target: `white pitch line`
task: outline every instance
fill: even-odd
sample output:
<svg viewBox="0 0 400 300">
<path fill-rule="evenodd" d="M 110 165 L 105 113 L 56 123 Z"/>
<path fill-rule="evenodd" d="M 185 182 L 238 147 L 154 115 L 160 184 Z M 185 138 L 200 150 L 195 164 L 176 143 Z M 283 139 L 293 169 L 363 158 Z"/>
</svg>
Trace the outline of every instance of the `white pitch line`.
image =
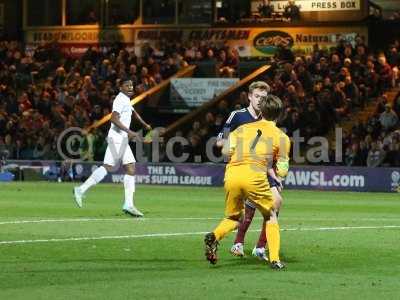
<svg viewBox="0 0 400 300">
<path fill-rule="evenodd" d="M 17 220 L 0 222 L 0 225 L 23 224 L 46 223 L 58 223 L 79 222 L 92 222 L 113 221 L 122 222 L 131 221 L 129 222 L 136 221 L 158 221 L 189 220 L 219 220 L 223 217 L 183 217 L 181 218 L 81 218 L 59 219 L 50 219 L 28 220 Z M 261 219 L 260 217 L 256 219 Z"/>
<path fill-rule="evenodd" d="M 350 226 L 330 227 L 308 228 L 300 228 L 302 227 L 291 228 L 281 229 L 281 231 L 325 231 L 344 230 L 348 230 L 367 229 L 387 229 L 400 228 L 400 225 L 384 225 L 380 226 Z"/>
<path fill-rule="evenodd" d="M 118 222 L 146 221 L 174 221 L 209 220 L 218 220 L 222 219 L 222 215 L 221 217 L 193 217 L 171 218 L 106 218 L 80 218 L 58 219 L 50 219 L 28 220 L 18 220 L 6 221 L 0 222 L 0 225 L 16 225 L 23 224 L 52 223 L 87 222 L 105 222 L 109 221 Z M 374 221 L 400 221 L 400 218 L 360 218 L 356 219 L 338 218 L 323 218 L 285 217 L 281 217 L 280 220 L 290 220 L 313 221 Z M 261 220 L 263 217 L 255 217 L 254 220 Z"/>
<path fill-rule="evenodd" d="M 76 237 L 60 239 L 47 239 L 27 240 L 5 241 L 0 241 L 0 245 L 7 244 L 14 244 L 37 243 L 56 242 L 79 241 L 97 240 L 120 239 L 132 239 L 150 237 L 164 237 L 175 236 L 198 235 L 205 234 L 208 232 L 189 232 L 187 233 L 156 233 L 152 234 L 132 235 L 110 236 L 88 237 Z"/>
<path fill-rule="evenodd" d="M 26 244 L 31 243 L 39 243 L 58 242 L 79 241 L 100 240 L 123 239 L 132 239 L 152 237 L 160 237 L 183 236 L 202 235 L 208 232 L 188 232 L 186 233 L 158 233 L 135 235 L 107 236 L 91 237 L 79 237 L 63 238 L 47 239 L 25 240 L 4 241 L 0 241 L 0 245 Z M 371 229 L 396 229 L 400 228 L 400 225 L 385 225 L 383 226 L 369 226 L 341 227 L 330 227 L 308 228 L 303 228 L 299 227 L 295 228 L 284 228 L 280 231 L 323 231 L 346 230 Z M 252 232 L 259 232 L 259 230 L 249 230 Z"/>
</svg>

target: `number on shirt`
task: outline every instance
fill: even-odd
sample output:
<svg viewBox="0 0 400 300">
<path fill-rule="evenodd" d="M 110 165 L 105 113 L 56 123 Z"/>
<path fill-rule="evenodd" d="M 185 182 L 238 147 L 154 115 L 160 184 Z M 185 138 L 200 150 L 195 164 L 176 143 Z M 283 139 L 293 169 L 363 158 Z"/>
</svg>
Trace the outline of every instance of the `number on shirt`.
<svg viewBox="0 0 400 300">
<path fill-rule="evenodd" d="M 260 138 L 262 134 L 262 132 L 259 128 L 257 131 L 257 134 L 251 145 L 250 150 L 251 151 L 253 151 L 254 150 L 256 146 L 259 141 Z"/>
</svg>

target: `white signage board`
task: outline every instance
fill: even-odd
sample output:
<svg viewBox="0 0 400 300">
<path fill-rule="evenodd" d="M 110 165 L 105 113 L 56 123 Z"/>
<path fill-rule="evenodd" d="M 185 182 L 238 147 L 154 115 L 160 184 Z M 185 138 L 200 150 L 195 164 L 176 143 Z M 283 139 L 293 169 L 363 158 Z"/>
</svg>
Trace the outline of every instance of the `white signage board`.
<svg viewBox="0 0 400 300">
<path fill-rule="evenodd" d="M 360 0 L 296 0 L 295 4 L 300 7 L 300 11 L 306 12 L 321 11 L 333 11 L 356 10 L 360 10 Z M 282 12 L 287 5 L 288 5 L 288 1 L 272 0 L 271 3 L 274 7 L 274 11 L 278 12 Z M 264 2 L 262 1 L 252 1 L 252 11 L 257 11 L 257 7 Z"/>
<path fill-rule="evenodd" d="M 204 103 L 211 100 L 238 82 L 240 80 L 237 78 L 180 78 L 178 79 L 172 79 L 170 87 L 170 97 L 171 103 L 180 103 L 184 104 L 189 107 L 196 107 L 200 106 Z"/>
</svg>

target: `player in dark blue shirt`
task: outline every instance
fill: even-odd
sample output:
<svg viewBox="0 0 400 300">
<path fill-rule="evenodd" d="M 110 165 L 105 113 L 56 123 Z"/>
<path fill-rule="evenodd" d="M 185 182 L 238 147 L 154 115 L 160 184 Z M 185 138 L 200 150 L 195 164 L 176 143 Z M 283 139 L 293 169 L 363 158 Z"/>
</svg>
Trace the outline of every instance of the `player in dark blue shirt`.
<svg viewBox="0 0 400 300">
<path fill-rule="evenodd" d="M 236 110 L 232 112 L 224 125 L 223 130 L 218 134 L 217 146 L 222 147 L 230 132 L 234 131 L 238 127 L 245 124 L 257 121 L 260 119 L 259 105 L 260 98 L 267 96 L 270 89 L 269 85 L 262 81 L 252 82 L 249 88 L 249 93 L 248 97 L 250 102 L 247 108 Z M 239 226 L 236 238 L 234 244 L 231 249 L 231 253 L 236 256 L 244 256 L 244 252 L 243 248 L 245 235 L 253 219 L 256 209 L 256 207 L 251 202 L 247 201 L 245 203 L 245 214 L 243 220 Z M 282 203 L 282 198 L 280 194 L 282 187 L 281 181 L 275 174 L 274 170 L 272 168 L 268 170 L 268 179 L 274 199 L 277 203 Z M 266 240 L 265 225 L 264 220 L 257 245 L 251 253 L 262 260 L 268 261 L 268 258 L 265 252 Z"/>
<path fill-rule="evenodd" d="M 230 132 L 234 131 L 237 127 L 241 126 L 241 125 L 257 121 L 260 119 L 258 115 L 253 115 L 249 110 L 249 108 L 244 108 L 242 109 L 233 111 L 230 115 L 223 127 L 222 131 L 219 133 L 218 138 L 219 140 L 227 138 Z"/>
</svg>

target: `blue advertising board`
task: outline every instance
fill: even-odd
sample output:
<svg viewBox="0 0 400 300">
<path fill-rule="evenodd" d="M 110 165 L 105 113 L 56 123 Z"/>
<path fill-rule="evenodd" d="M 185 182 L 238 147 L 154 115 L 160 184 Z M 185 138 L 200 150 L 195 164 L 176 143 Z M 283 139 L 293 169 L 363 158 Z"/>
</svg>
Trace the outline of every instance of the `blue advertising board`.
<svg viewBox="0 0 400 300">
<path fill-rule="evenodd" d="M 338 166 L 292 166 L 284 182 L 287 189 L 324 190 L 370 192 L 400 192 L 400 169 L 396 168 L 373 168 L 359 167 L 355 168 Z M 136 163 L 136 183 L 141 184 L 176 185 L 195 186 L 223 186 L 223 182 L 225 165 L 221 164 L 187 164 L 149 163 L 145 164 L 141 163 Z M 39 161 L 13 161 L 13 165 L 18 165 L 24 168 L 32 166 L 37 170 L 39 165 L 43 166 L 42 171 L 43 179 L 54 179 L 58 177 L 53 171 L 64 169 L 56 166 L 66 162 Z M 69 169 L 67 173 L 75 180 L 80 181 L 86 179 L 92 172 L 96 168 L 102 164 L 100 163 L 75 163 L 67 165 Z M 122 168 L 118 168 L 115 172 L 107 175 L 103 182 L 122 182 L 124 173 Z M 53 170 L 50 177 L 45 174 L 49 174 L 49 170 Z"/>
</svg>

